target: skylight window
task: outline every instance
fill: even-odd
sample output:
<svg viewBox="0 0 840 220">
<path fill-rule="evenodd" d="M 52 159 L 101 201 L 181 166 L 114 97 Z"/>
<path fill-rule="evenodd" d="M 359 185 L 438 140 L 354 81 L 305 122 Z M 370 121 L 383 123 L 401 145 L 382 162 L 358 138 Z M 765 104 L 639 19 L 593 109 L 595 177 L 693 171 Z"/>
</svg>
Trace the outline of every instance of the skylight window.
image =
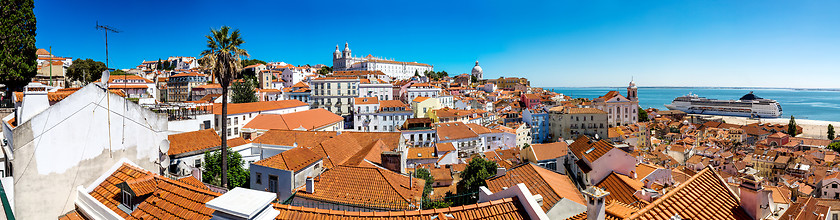
<svg viewBox="0 0 840 220">
<path fill-rule="evenodd" d="M 595 150 L 595 148 L 593 147 L 591 148 L 586 151 L 585 150 L 585 154 L 591 153 L 591 152 Z"/>
</svg>

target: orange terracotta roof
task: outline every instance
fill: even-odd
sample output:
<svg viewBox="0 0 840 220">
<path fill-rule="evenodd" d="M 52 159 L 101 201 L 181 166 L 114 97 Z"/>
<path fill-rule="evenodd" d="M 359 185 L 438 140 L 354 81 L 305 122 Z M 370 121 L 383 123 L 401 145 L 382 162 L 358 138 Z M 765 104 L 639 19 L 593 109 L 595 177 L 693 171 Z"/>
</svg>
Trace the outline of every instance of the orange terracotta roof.
<svg viewBox="0 0 840 220">
<path fill-rule="evenodd" d="M 296 206 L 284 205 L 274 203 L 274 208 L 280 211 L 280 215 L 276 216 L 276 220 L 318 219 L 339 219 L 376 220 L 391 219 L 414 220 L 427 220 L 431 219 L 448 220 L 452 219 L 465 220 L 481 220 L 494 219 L 517 220 L 524 220 L 529 218 L 522 205 L 516 197 L 502 199 L 471 205 L 415 211 L 368 212 L 342 211 L 322 209 L 305 208 Z"/>
<path fill-rule="evenodd" d="M 608 113 L 604 111 L 599 109 L 593 108 L 568 108 L 567 110 L 568 114 L 606 114 Z"/>
<path fill-rule="evenodd" d="M 304 82 L 302 81 L 300 82 L 299 82 L 293 85 L 292 88 L 309 88 L 310 86 Z"/>
<path fill-rule="evenodd" d="M 380 106 L 380 110 L 382 110 L 384 108 L 405 108 L 407 112 L 411 110 L 401 101 L 397 100 L 380 100 L 379 102 Z"/>
<path fill-rule="evenodd" d="M 643 163 L 641 163 L 636 166 L 636 180 L 639 180 L 647 176 L 656 170 L 662 168 L 656 166 Z"/>
<path fill-rule="evenodd" d="M 359 78 L 351 77 L 323 77 L 319 78 L 311 79 L 313 80 L 319 80 L 317 81 L 324 80 L 352 80 L 357 79 Z"/>
<path fill-rule="evenodd" d="M 287 146 L 297 145 L 308 148 L 323 158 L 324 158 L 324 167 L 328 168 L 340 165 L 356 165 L 360 164 L 365 160 L 377 163 L 381 163 L 380 155 L 382 151 L 391 151 L 399 146 L 400 132 L 344 132 L 340 135 L 332 131 L 327 132 L 321 131 L 274 130 L 270 130 L 253 140 L 253 143 Z"/>
<path fill-rule="evenodd" d="M 318 108 L 309 110 L 284 114 L 260 114 L 255 117 L 247 124 L 242 127 L 245 128 L 267 130 L 273 129 L 290 130 L 301 128 L 312 130 L 333 124 L 344 120 L 343 118 L 325 109 Z"/>
<path fill-rule="evenodd" d="M 828 206 L 825 202 L 820 202 L 827 199 L 822 199 L 810 197 L 800 197 L 797 202 L 792 204 L 778 219 L 781 220 L 814 220 L 831 219 L 829 211 L 832 207 Z"/>
<path fill-rule="evenodd" d="M 316 178 L 314 194 L 303 191 L 298 191 L 295 196 L 325 202 L 389 210 L 411 210 L 417 208 L 423 190 L 424 180 L 417 178 L 412 180 L 408 177 L 388 170 L 377 168 L 342 166 L 337 166 L 326 171 Z"/>
<path fill-rule="evenodd" d="M 605 207 L 605 220 L 619 220 L 626 219 L 630 216 L 635 212 L 638 211 L 638 208 L 621 202 L 616 200 L 607 200 Z M 587 219 L 587 212 L 582 213 L 574 216 L 567 219 L 568 220 L 583 220 Z"/>
<path fill-rule="evenodd" d="M 128 219 L 210 219 L 215 210 L 206 207 L 205 203 L 220 195 L 219 193 L 195 187 L 185 183 L 167 178 L 128 164 L 124 164 L 97 186 L 90 193 L 91 196 L 122 217 Z M 155 181 L 156 187 L 148 195 L 137 207 L 132 213 L 126 213 L 119 208 L 121 189 L 116 186 L 131 181 L 137 181 L 137 179 L 149 179 L 149 176 L 153 177 L 148 181 Z"/>
<path fill-rule="evenodd" d="M 668 219 L 678 213 L 682 219 L 736 219 L 741 220 L 752 219 L 740 206 L 738 196 L 734 194 L 723 179 L 711 168 L 711 167 L 707 167 L 689 179 L 650 204 L 641 209 L 636 213 L 629 217 L 631 219 Z"/>
<path fill-rule="evenodd" d="M 357 97 L 359 98 L 354 98 L 354 101 L 355 105 L 374 104 L 378 104 L 379 102 L 379 101 L 377 97 Z"/>
<path fill-rule="evenodd" d="M 201 130 L 170 135 L 168 137 L 170 144 L 168 155 L 176 155 L 184 153 L 202 150 L 211 148 L 221 146 L 221 137 L 212 129 Z"/>
<path fill-rule="evenodd" d="M 519 183 L 525 184 L 529 191 L 534 195 L 538 194 L 543 196 L 543 203 L 542 207 L 543 211 L 548 211 L 556 203 L 562 199 L 565 198 L 582 205 L 587 205 L 582 195 L 568 176 L 548 170 L 544 168 L 537 166 L 532 163 L 528 163 L 513 168 L 507 171 L 504 175 L 488 179 L 485 181 L 489 190 L 496 192 L 502 191 L 506 187 L 512 187 Z"/>
<path fill-rule="evenodd" d="M 435 151 L 434 147 L 410 147 L 412 148 L 408 148 L 408 152 L 407 159 L 421 159 L 438 158 L 434 155 Z"/>
<path fill-rule="evenodd" d="M 147 89 L 150 87 L 144 84 L 109 84 L 109 89 Z"/>
<path fill-rule="evenodd" d="M 451 122 L 449 123 L 440 123 L 435 125 L 437 137 L 442 141 L 446 141 L 459 139 L 472 138 L 476 138 L 479 136 L 462 122 Z"/>
<path fill-rule="evenodd" d="M 534 153 L 538 161 L 541 160 L 552 159 L 560 157 L 567 155 L 569 150 L 567 142 L 552 142 L 554 143 L 542 144 L 534 144 L 530 146 Z"/>
<path fill-rule="evenodd" d="M 430 99 L 430 97 L 416 97 L 416 98 L 411 101 L 414 102 L 422 102 L 428 99 Z"/>
<path fill-rule="evenodd" d="M 579 145 L 574 144 L 570 145 L 570 150 L 579 158 L 586 158 L 589 162 L 593 162 L 614 148 L 613 145 L 604 140 L 600 140 L 590 144 L 577 144 Z M 582 143 L 588 142 L 588 138 L 583 142 Z M 579 141 L 575 141 L 576 144 Z"/>
<path fill-rule="evenodd" d="M 70 88 L 72 89 L 59 89 L 58 91 L 54 92 L 49 92 L 47 93 L 48 97 L 49 102 L 57 102 L 61 101 L 72 94 L 76 91 L 78 91 L 79 88 L 74 89 Z M 122 96 L 120 97 L 125 97 L 125 93 L 122 90 L 118 89 L 109 89 L 110 92 L 117 95 Z M 21 102 L 24 96 L 23 92 L 14 92 L 17 102 Z"/>
<path fill-rule="evenodd" d="M 204 76 L 206 77 L 207 75 L 201 73 L 193 72 L 183 72 L 170 77 L 171 78 L 179 77 L 194 76 Z"/>
<path fill-rule="evenodd" d="M 261 166 L 284 170 L 289 170 L 295 172 L 297 172 L 318 161 L 321 160 L 322 157 L 316 154 L 312 151 L 307 148 L 301 147 L 297 147 L 273 156 L 253 163 L 253 164 Z"/>
<path fill-rule="evenodd" d="M 58 218 L 60 220 L 85 220 L 86 218 L 84 216 L 79 214 L 78 211 L 74 210 L 71 211 L 63 215 Z"/>
<path fill-rule="evenodd" d="M 609 100 L 617 96 L 621 96 L 621 94 L 617 91 L 609 91 L 608 93 L 603 96 L 599 97 L 601 98 L 605 99 L 603 100 L 605 101 Z"/>
<path fill-rule="evenodd" d="M 612 172 L 603 180 L 595 186 L 603 189 L 611 193 L 606 197 L 606 201 L 612 200 L 616 200 L 626 204 L 633 204 L 640 201 L 642 201 L 633 195 L 636 191 L 640 190 L 644 187 L 642 183 L 624 175 Z"/>
<path fill-rule="evenodd" d="M 452 143 L 451 142 L 449 143 L 436 143 L 437 151 L 443 152 L 448 151 L 455 151 L 456 149 Z"/>
<path fill-rule="evenodd" d="M 266 111 L 273 110 L 305 106 L 309 105 L 300 101 L 292 99 L 293 100 L 269 101 L 262 102 L 240 103 L 228 103 L 228 115 L 235 114 Z M 221 115 L 222 111 L 222 103 L 214 103 L 213 113 L 217 115 Z"/>
<path fill-rule="evenodd" d="M 212 102 L 222 95 L 223 94 L 207 94 L 198 101 L 203 102 Z"/>
<path fill-rule="evenodd" d="M 41 48 L 40 48 L 36 50 L 36 55 L 51 55 L 48 50 Z"/>
<path fill-rule="evenodd" d="M 205 185 L 201 181 L 197 179 L 193 176 L 188 176 L 183 178 L 177 179 L 177 180 L 188 185 L 201 189 L 208 190 L 210 190 L 210 188 Z"/>
</svg>

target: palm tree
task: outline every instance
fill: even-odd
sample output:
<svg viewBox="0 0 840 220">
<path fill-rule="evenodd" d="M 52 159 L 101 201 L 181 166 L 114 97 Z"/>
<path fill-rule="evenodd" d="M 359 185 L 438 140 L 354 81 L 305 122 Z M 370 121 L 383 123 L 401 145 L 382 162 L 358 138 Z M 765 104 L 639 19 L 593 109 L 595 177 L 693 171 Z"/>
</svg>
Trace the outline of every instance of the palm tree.
<svg viewBox="0 0 840 220">
<path fill-rule="evenodd" d="M 227 115 L 228 89 L 232 80 L 242 71 L 241 60 L 242 56 L 249 56 L 248 52 L 240 47 L 244 42 L 240 36 L 238 28 L 229 33 L 231 27 L 223 26 L 217 30 L 211 29 L 211 35 L 206 35 L 207 41 L 207 49 L 201 52 L 200 62 L 206 67 L 208 67 L 220 84 L 222 88 L 222 117 L 221 142 L 222 164 L 221 183 L 223 187 L 227 188 Z"/>
</svg>

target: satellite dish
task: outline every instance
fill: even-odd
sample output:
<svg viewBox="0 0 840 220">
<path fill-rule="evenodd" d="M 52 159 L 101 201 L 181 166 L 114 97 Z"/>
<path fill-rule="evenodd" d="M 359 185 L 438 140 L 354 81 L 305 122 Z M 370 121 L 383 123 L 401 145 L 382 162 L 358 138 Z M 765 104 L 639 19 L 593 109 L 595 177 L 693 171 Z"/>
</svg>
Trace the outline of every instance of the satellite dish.
<svg viewBox="0 0 840 220">
<path fill-rule="evenodd" d="M 110 74 L 109 70 L 104 70 L 102 73 L 100 82 L 104 85 L 107 87 L 105 88 L 107 88 L 110 76 Z"/>
<path fill-rule="evenodd" d="M 168 155 L 168 151 L 170 148 L 170 143 L 169 141 L 165 139 L 166 140 L 161 141 L 159 148 L 161 153 L 164 155 Z"/>
</svg>

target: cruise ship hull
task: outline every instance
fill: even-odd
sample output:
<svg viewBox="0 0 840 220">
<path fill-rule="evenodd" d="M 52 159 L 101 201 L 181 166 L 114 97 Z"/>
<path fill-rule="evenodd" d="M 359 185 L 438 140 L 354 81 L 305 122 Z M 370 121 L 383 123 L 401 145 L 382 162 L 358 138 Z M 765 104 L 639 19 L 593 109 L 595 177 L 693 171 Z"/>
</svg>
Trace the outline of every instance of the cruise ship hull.
<svg viewBox="0 0 840 220">
<path fill-rule="evenodd" d="M 781 105 L 776 100 L 764 99 L 756 96 L 751 92 L 738 100 L 724 100 L 710 99 L 691 94 L 684 96 L 675 98 L 673 103 L 664 105 L 671 110 L 678 110 L 692 114 L 720 115 L 725 116 L 735 116 L 757 118 L 776 118 L 781 117 L 782 113 Z"/>
<path fill-rule="evenodd" d="M 742 112 L 722 111 L 716 110 L 694 109 L 689 109 L 689 107 L 684 107 L 680 108 L 673 105 L 664 105 L 670 110 L 679 110 L 691 114 L 717 115 L 724 116 L 737 116 L 741 117 L 762 118 L 778 118 L 782 115 L 769 114 L 765 114 L 749 112 Z"/>
</svg>

